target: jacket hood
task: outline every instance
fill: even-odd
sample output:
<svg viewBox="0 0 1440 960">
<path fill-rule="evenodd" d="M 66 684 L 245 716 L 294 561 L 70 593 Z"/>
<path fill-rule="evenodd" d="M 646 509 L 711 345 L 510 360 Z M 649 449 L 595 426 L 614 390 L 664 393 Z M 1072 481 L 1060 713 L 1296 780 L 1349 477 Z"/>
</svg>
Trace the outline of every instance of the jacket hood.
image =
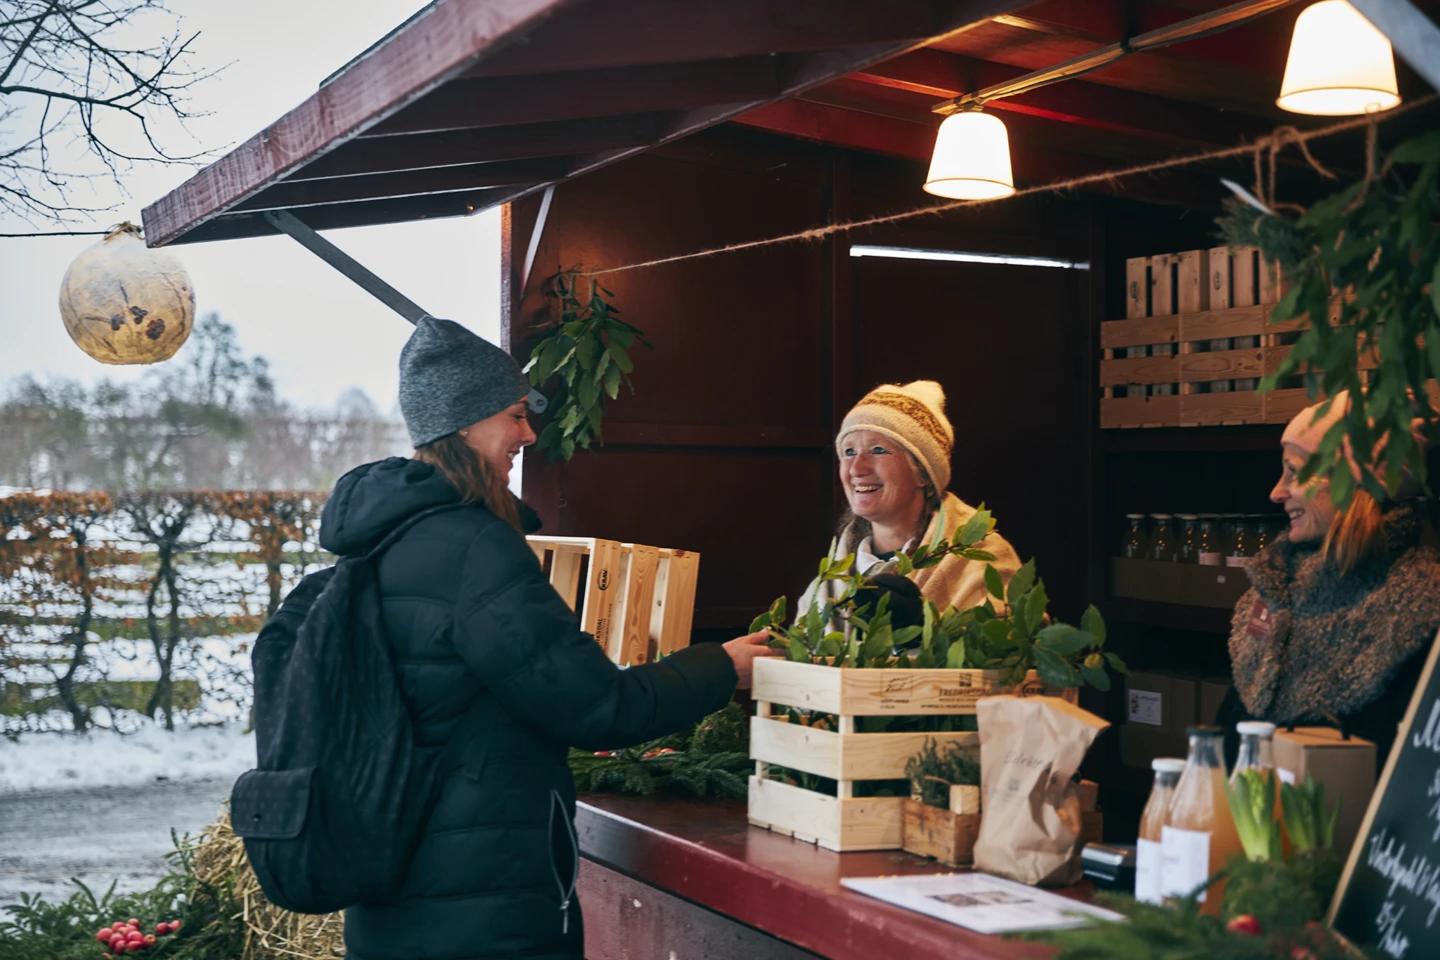
<svg viewBox="0 0 1440 960">
<path fill-rule="evenodd" d="M 391 457 L 384 460 L 358 466 L 340 478 L 322 512 L 319 540 L 322 548 L 339 556 L 352 556 L 368 552 L 393 530 L 415 514 L 435 507 L 462 502 L 460 494 L 434 465 L 403 457 Z M 522 524 L 528 533 L 539 529 L 539 517 L 526 505 L 517 499 Z"/>
</svg>

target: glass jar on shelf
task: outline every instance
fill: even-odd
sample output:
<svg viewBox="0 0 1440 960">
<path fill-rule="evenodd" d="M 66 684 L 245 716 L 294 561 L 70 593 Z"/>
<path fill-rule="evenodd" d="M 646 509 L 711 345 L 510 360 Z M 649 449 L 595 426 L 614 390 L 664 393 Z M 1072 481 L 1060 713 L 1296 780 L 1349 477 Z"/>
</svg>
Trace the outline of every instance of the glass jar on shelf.
<svg viewBox="0 0 1440 960">
<path fill-rule="evenodd" d="M 1147 555 L 1149 559 L 1166 562 L 1173 562 L 1176 558 L 1177 548 L 1172 514 L 1164 513 L 1150 514 L 1151 524 L 1151 533 Z"/>
<path fill-rule="evenodd" d="M 1138 513 L 1127 513 L 1125 531 L 1121 551 L 1122 557 L 1129 559 L 1143 559 L 1146 555 L 1148 544 L 1148 536 L 1145 523 L 1145 515 Z"/>
<path fill-rule="evenodd" d="M 1198 516 L 1194 514 L 1177 514 L 1177 562 L 1189 564 L 1198 564 L 1200 549 L 1200 532 Z"/>
<path fill-rule="evenodd" d="M 1211 513 L 1202 513 L 1197 516 L 1197 529 L 1199 541 L 1198 560 L 1199 565 L 1220 566 L 1224 563 L 1224 547 L 1221 528 L 1218 515 Z"/>
</svg>

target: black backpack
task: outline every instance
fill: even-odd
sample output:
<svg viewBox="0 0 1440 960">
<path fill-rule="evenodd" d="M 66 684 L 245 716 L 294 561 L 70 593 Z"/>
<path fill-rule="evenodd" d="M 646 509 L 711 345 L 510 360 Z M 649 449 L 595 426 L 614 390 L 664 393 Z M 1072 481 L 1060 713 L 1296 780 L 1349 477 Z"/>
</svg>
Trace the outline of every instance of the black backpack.
<svg viewBox="0 0 1440 960">
<path fill-rule="evenodd" d="M 484 758 L 469 750 L 493 708 L 493 698 L 483 696 L 467 713 L 444 750 L 415 747 L 410 714 L 402 696 L 384 626 L 376 567 L 376 558 L 417 521 L 454 506 L 450 505 L 418 513 L 391 533 L 365 557 L 342 558 L 335 566 L 304 577 L 261 631 L 252 654 L 257 769 L 242 774 L 231 792 L 231 819 L 264 894 L 274 904 L 288 911 L 324 915 L 358 903 L 386 902 L 397 895 L 444 778 L 465 760 L 466 772 L 476 778 Z"/>
</svg>

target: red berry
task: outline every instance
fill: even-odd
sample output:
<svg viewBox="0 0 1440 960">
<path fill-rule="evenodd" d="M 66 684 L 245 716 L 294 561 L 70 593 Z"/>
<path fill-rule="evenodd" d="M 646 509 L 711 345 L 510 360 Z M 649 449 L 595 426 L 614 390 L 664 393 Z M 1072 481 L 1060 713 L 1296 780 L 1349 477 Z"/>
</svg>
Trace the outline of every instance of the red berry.
<svg viewBox="0 0 1440 960">
<path fill-rule="evenodd" d="M 127 925 L 138 928 L 140 922 L 137 918 L 132 918 L 127 921 Z"/>
<path fill-rule="evenodd" d="M 120 942 L 113 942 L 111 945 L 111 949 L 113 953 L 118 955 L 127 952 L 127 944 L 122 941 Z"/>
<path fill-rule="evenodd" d="M 1227 930 L 1234 933 L 1252 936 L 1258 936 L 1263 933 L 1259 921 L 1252 915 L 1246 914 L 1234 917 L 1227 924 Z"/>
<path fill-rule="evenodd" d="M 107 944 L 114 935 L 113 929 L 106 927 L 97 932 L 96 937 L 97 941 Z"/>
<path fill-rule="evenodd" d="M 118 931 L 125 929 L 126 924 L 122 921 L 118 921 L 113 924 L 112 925 L 111 929 Z"/>
<path fill-rule="evenodd" d="M 158 935 L 163 935 L 167 933 L 169 929 L 168 923 L 164 922 L 160 922 L 155 925 L 155 933 Z"/>
<path fill-rule="evenodd" d="M 1301 946 L 1294 947 L 1290 954 L 1291 960 L 1317 960 L 1316 955 L 1311 949 Z"/>
<path fill-rule="evenodd" d="M 157 937 L 153 934 L 149 934 L 144 937 L 144 941 L 147 946 L 154 946 L 157 942 Z"/>
<path fill-rule="evenodd" d="M 170 930 L 172 933 L 178 931 L 181 927 L 183 921 L 177 920 L 170 922 Z"/>
</svg>

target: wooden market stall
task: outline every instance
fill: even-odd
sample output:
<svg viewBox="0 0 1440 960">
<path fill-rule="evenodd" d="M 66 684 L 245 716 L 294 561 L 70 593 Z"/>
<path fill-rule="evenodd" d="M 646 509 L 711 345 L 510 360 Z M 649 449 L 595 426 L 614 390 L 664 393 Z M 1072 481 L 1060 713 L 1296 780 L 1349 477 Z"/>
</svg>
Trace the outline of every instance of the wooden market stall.
<svg viewBox="0 0 1440 960">
<path fill-rule="evenodd" d="M 1071 619 L 1093 601 L 1110 623 L 1112 645 L 1134 665 L 1174 677 L 1224 676 L 1229 596 L 1133 589 L 1116 566 L 1126 512 L 1267 512 L 1281 427 L 1274 416 L 1220 413 L 1181 418 L 1183 389 L 1173 419 L 1103 415 L 1126 344 L 1104 333 L 1107 322 L 1152 317 L 1182 330 L 1190 314 L 1259 306 L 1274 296 L 1259 287 L 1190 311 L 1167 291 L 1135 309 L 1126 294 L 1137 266 L 1147 287 L 1181 276 L 1181 255 L 1214 249 L 1223 175 L 1250 184 L 1256 166 L 1244 155 L 793 242 L 612 273 L 602 282 L 656 350 L 636 352 L 635 388 L 608 408 L 602 451 L 558 466 L 527 450 L 524 495 L 547 522 L 546 535 L 681 545 L 704 556 L 694 614 L 695 640 L 731 638 L 778 594 L 800 594 L 845 502 L 835 479 L 833 437 L 843 414 L 875 383 L 935 379 L 945 387 L 956 432 L 953 490 L 970 503 L 985 501 L 1022 557 L 1037 557 L 1058 616 Z M 548 280 L 560 268 L 622 266 L 918 208 L 942 104 L 1225 8 L 1224 0 L 733 0 L 723 4 L 644 0 L 438 0 L 326 81 L 312 97 L 144 212 L 147 242 L 172 245 L 274 234 L 283 211 L 317 229 L 464 215 L 504 204 L 504 344 L 519 357 L 554 308 Z M 838 891 L 841 856 L 746 827 L 733 813 L 694 812 L 698 825 L 651 805 L 601 800 L 581 811 L 587 905 L 597 931 L 623 926 L 638 882 L 678 903 L 661 939 L 679 955 L 723 931 L 725 912 L 764 934 L 775 956 L 861 956 L 890 944 L 906 956 L 1022 956 L 1024 950 L 918 918 L 911 940 L 886 941 L 897 911 Z M 1321 123 L 1274 106 L 1299 3 L 1252 2 L 1234 29 L 1106 61 L 1093 73 L 987 102 L 1007 123 L 1017 185 L 1038 185 L 1235 146 L 1288 124 L 1305 130 Z M 1090 759 L 1115 839 L 1131 839 L 1149 775 L 1108 733 Z M 847 952 L 834 937 L 796 927 L 816 889 L 839 900 L 867 949 Z M 736 905 L 723 886 L 794 870 L 814 879 L 791 882 L 789 911 Z M 1298 203 L 1324 195 L 1327 181 L 1293 150 L 1278 159 L 1280 191 Z M 1310 144 L 1318 164 L 1350 176 L 1362 169 L 1361 130 Z M 855 255 L 857 245 L 986 254 L 978 263 Z M 1383 143 L 1436 124 L 1433 104 L 1381 127 Z M 1114 721 L 1124 720 L 1123 690 L 1082 701 Z M 1429 88 L 1399 61 L 1401 95 L 1411 99 Z M 621 956 L 614 936 L 592 936 L 595 957 Z M 994 255 L 1048 258 L 1060 267 L 1014 266 Z"/>
</svg>

